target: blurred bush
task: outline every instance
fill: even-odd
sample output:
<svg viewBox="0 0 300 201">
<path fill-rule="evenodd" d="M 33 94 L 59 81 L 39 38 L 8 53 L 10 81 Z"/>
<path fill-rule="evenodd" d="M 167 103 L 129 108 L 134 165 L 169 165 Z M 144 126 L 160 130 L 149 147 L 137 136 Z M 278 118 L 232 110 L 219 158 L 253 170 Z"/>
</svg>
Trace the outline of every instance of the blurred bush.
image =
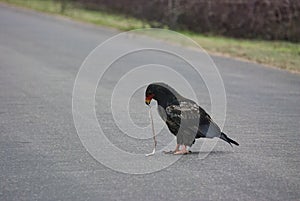
<svg viewBox="0 0 300 201">
<path fill-rule="evenodd" d="M 76 2 L 76 5 L 85 7 L 89 9 L 120 13 L 148 21 L 154 27 L 163 27 L 167 26 L 172 29 L 179 30 L 187 30 L 207 34 L 214 34 L 242 38 L 255 38 L 273 40 L 284 40 L 300 42 L 300 0 L 68 0 Z"/>
</svg>

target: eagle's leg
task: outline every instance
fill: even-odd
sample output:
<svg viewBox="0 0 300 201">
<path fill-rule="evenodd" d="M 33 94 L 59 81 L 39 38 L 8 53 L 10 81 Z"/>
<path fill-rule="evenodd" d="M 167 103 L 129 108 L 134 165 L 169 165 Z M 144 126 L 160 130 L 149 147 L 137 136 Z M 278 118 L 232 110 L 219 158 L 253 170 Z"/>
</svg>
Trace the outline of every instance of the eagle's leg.
<svg viewBox="0 0 300 201">
<path fill-rule="evenodd" d="M 177 143 L 174 151 L 172 152 L 175 153 L 178 151 L 179 151 L 180 145 L 178 144 Z"/>
<path fill-rule="evenodd" d="M 177 143 L 174 151 L 164 151 L 164 153 L 169 154 L 173 154 L 179 151 L 180 145 L 178 144 Z"/>
<path fill-rule="evenodd" d="M 173 153 L 176 155 L 188 154 L 190 152 L 187 150 L 187 146 L 186 145 L 182 145 L 182 149 L 175 152 Z"/>
</svg>

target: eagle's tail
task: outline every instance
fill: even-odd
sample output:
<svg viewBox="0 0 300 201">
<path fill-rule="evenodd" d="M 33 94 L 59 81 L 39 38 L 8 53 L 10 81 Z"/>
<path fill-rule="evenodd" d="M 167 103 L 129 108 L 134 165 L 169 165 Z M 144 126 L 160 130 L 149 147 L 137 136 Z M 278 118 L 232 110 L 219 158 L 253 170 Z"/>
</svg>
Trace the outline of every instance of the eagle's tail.
<svg viewBox="0 0 300 201">
<path fill-rule="evenodd" d="M 234 145 L 239 146 L 239 144 L 235 141 L 229 138 L 226 134 L 222 132 L 220 138 L 225 141 L 228 142 L 232 147 L 232 144 L 236 144 Z"/>
</svg>

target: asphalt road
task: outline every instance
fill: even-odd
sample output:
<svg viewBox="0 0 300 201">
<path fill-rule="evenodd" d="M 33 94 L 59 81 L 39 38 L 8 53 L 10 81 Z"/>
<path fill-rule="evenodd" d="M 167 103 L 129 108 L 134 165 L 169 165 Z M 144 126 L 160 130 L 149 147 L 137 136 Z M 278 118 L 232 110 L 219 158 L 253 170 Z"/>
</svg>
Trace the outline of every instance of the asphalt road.
<svg viewBox="0 0 300 201">
<path fill-rule="evenodd" d="M 0 200 L 166 200 L 300 200 L 300 76 L 284 71 L 255 64 L 219 57 L 213 57 L 223 79 L 226 91 L 227 103 L 226 121 L 223 129 L 241 145 L 232 149 L 226 143 L 218 141 L 212 152 L 201 161 L 196 154 L 181 157 L 178 161 L 160 171 L 148 174 L 133 175 L 115 171 L 96 161 L 83 146 L 77 134 L 72 117 L 72 91 L 76 75 L 85 57 L 100 43 L 118 33 L 113 30 L 95 27 L 60 18 L 0 5 L 0 169 Z M 151 152 L 151 139 L 145 141 L 119 135 L 120 131 L 113 123 L 113 118 L 102 118 L 102 123 L 106 126 L 107 136 L 115 145 L 127 151 L 138 152 Z M 96 96 L 96 103 L 106 98 L 100 92 L 113 86 L 113 81 L 118 79 L 117 71 L 111 71 L 105 84 Z M 147 53 L 138 60 L 129 58 L 122 62 L 130 66 L 137 66 L 141 60 L 147 61 Z M 144 116 L 146 109 L 141 112 L 132 112 L 133 120 L 142 125 L 144 120 L 140 115 Z M 160 145 L 166 142 L 171 136 L 166 130 L 158 137 Z M 105 105 L 97 104 L 97 115 L 101 118 L 107 109 Z M 200 104 L 209 110 L 209 102 L 204 94 Z M 177 66 L 177 62 L 169 60 L 170 65 Z M 205 94 L 205 87 L 198 87 Z M 141 89 L 137 94 L 144 94 Z M 163 47 L 169 45 L 161 42 Z M 125 41 L 119 45 L 127 45 Z M 154 57 L 159 61 L 160 57 Z"/>
</svg>

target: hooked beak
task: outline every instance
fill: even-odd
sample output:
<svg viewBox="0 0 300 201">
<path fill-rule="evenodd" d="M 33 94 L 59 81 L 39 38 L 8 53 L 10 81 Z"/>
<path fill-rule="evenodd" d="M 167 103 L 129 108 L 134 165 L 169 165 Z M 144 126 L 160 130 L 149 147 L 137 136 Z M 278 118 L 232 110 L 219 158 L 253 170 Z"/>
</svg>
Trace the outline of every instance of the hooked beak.
<svg viewBox="0 0 300 201">
<path fill-rule="evenodd" d="M 154 96 L 153 94 L 146 96 L 145 103 L 147 105 L 149 105 L 151 101 Z"/>
</svg>

